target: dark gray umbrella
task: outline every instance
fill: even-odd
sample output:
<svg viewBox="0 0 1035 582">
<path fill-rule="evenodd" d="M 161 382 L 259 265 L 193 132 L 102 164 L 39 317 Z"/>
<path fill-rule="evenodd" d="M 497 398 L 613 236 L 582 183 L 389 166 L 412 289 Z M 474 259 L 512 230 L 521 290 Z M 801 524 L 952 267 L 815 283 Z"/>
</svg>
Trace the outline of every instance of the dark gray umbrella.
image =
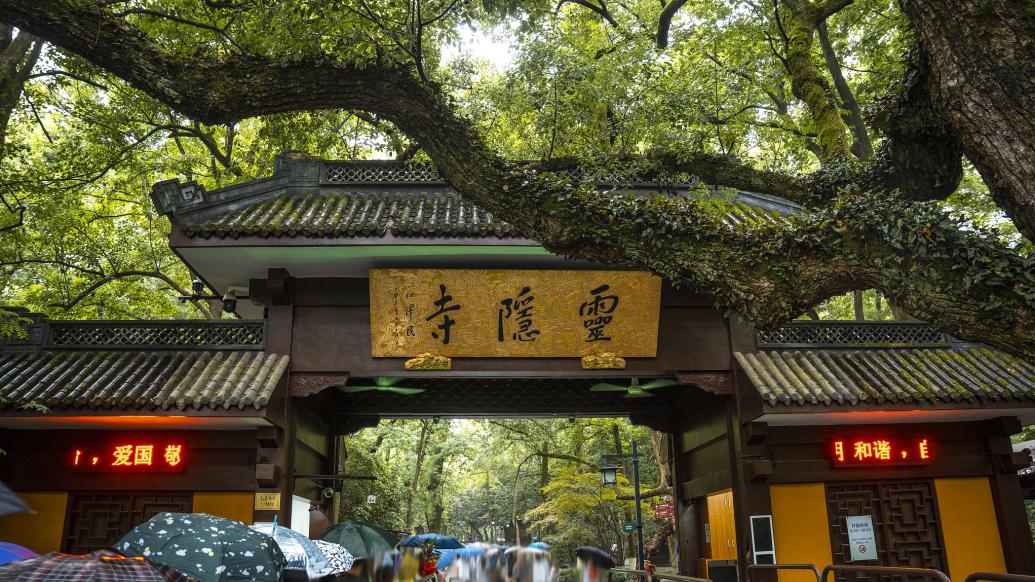
<svg viewBox="0 0 1035 582">
<path fill-rule="evenodd" d="M 397 538 L 385 529 L 375 525 L 361 522 L 347 522 L 334 525 L 327 529 L 320 537 L 324 540 L 344 546 L 355 557 L 369 556 L 383 552 L 391 551 L 398 542 Z"/>
<path fill-rule="evenodd" d="M 0 515 L 5 515 L 14 513 L 27 512 L 31 511 L 30 507 L 9 488 L 0 481 Z"/>
</svg>

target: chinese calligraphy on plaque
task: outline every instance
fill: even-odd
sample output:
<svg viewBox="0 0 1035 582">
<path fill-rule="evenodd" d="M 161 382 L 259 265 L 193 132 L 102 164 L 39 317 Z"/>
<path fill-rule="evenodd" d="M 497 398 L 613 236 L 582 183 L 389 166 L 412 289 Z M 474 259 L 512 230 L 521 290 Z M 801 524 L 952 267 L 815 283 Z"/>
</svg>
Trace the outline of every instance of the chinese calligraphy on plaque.
<svg viewBox="0 0 1035 582">
<path fill-rule="evenodd" d="M 561 271 L 433 269 L 376 269 L 370 271 L 372 353 L 376 357 L 408 357 L 427 352 L 454 357 L 574 357 L 610 352 L 627 357 L 655 357 L 656 351 L 661 279 L 647 273 L 624 271 Z"/>
</svg>

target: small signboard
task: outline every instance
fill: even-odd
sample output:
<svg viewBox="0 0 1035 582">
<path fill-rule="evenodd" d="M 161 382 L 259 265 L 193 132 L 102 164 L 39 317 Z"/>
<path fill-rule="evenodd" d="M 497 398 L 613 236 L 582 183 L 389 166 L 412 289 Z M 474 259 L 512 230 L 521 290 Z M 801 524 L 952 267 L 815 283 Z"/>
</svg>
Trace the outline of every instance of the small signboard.
<svg viewBox="0 0 1035 582">
<path fill-rule="evenodd" d="M 872 516 L 868 515 L 861 516 L 850 516 L 846 517 L 850 551 L 850 561 L 877 560 L 877 551 Z"/>
<path fill-rule="evenodd" d="M 368 495 L 367 499 L 367 503 L 370 504 L 375 504 L 376 502 L 376 496 L 374 495 Z"/>
<path fill-rule="evenodd" d="M 281 493 L 277 492 L 256 492 L 255 495 L 254 510 L 279 511 L 281 508 Z"/>
<path fill-rule="evenodd" d="M 636 528 L 635 523 L 631 522 L 624 522 L 621 527 L 621 529 L 624 533 L 629 534 L 633 533 Z"/>
<path fill-rule="evenodd" d="M 674 501 L 669 497 L 663 497 L 661 503 L 656 504 L 652 504 L 652 508 L 655 520 L 662 520 L 668 518 L 673 517 L 675 512 Z"/>
</svg>

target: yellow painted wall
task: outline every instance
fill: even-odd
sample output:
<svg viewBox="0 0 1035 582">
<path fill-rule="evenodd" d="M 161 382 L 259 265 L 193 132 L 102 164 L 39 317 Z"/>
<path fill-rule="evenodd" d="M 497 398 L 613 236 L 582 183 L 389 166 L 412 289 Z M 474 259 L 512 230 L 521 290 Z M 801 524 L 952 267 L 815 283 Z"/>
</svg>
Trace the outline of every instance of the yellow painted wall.
<svg viewBox="0 0 1035 582">
<path fill-rule="evenodd" d="M 65 492 L 18 492 L 19 496 L 33 509 L 35 513 L 22 513 L 0 516 L 0 540 L 14 543 L 31 549 L 41 554 L 60 550 L 69 494 Z"/>
<path fill-rule="evenodd" d="M 1005 564 L 992 495 L 988 479 L 984 477 L 966 478 L 934 479 L 942 533 L 947 555 L 949 574 L 953 579 L 961 579 L 976 571 L 1006 572 Z"/>
<path fill-rule="evenodd" d="M 827 513 L 825 488 L 823 482 L 802 484 L 782 484 L 770 486 L 770 493 L 777 563 L 814 564 L 821 570 L 833 562 L 829 538 L 830 530 Z M 779 582 L 815 582 L 815 576 L 808 572 L 780 571 Z"/>
<path fill-rule="evenodd" d="M 216 516 L 240 521 L 246 524 L 251 524 L 254 504 L 254 492 L 195 492 L 193 496 L 193 511 L 197 513 L 206 513 Z"/>
</svg>

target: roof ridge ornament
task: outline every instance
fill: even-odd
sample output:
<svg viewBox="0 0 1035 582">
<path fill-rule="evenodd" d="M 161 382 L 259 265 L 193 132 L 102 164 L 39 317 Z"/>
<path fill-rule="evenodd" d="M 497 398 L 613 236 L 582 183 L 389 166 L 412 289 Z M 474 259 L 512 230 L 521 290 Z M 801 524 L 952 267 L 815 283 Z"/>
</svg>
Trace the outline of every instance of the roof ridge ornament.
<svg viewBox="0 0 1035 582">
<path fill-rule="evenodd" d="M 205 188 L 195 181 L 181 182 L 178 178 L 157 182 L 152 188 L 151 199 L 160 214 L 177 214 L 181 209 L 185 209 L 203 204 L 206 200 Z"/>
</svg>

